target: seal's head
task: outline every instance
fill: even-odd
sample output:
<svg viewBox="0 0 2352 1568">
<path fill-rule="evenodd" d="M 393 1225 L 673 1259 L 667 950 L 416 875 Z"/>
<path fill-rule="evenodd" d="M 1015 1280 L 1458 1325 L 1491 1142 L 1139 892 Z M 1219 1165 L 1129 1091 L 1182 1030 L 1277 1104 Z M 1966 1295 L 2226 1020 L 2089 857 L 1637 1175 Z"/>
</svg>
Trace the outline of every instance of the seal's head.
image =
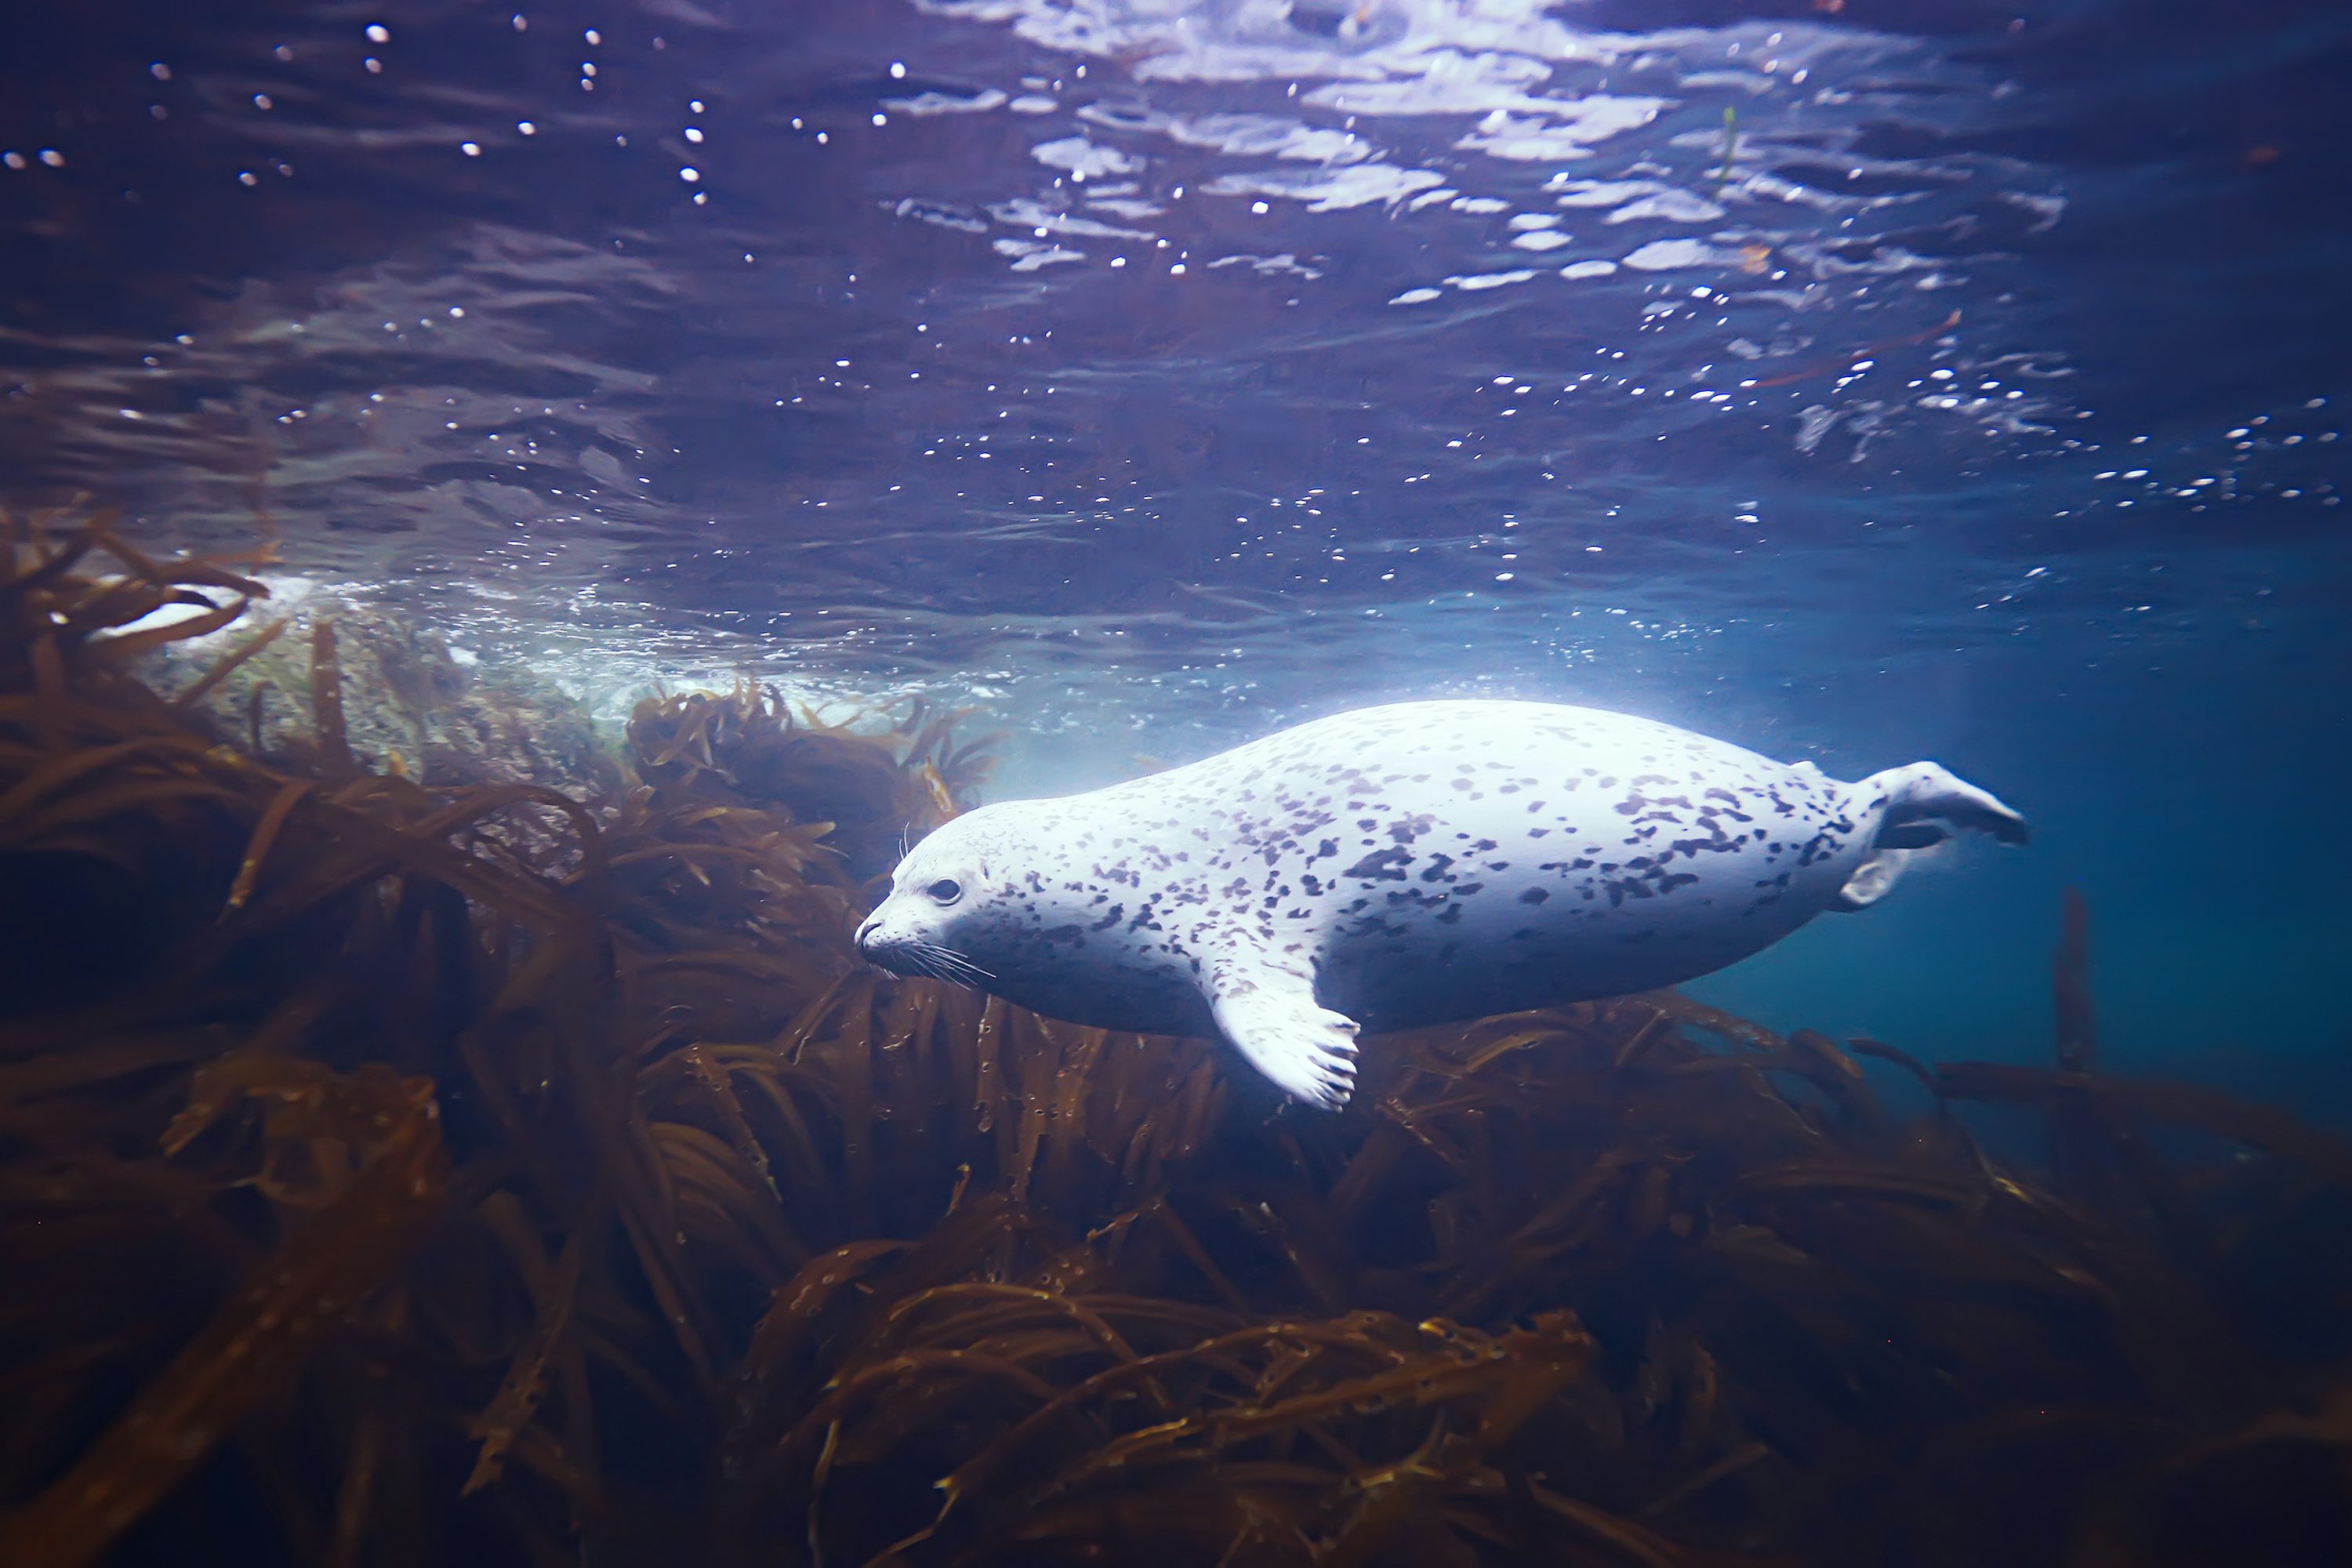
<svg viewBox="0 0 2352 1568">
<path fill-rule="evenodd" d="M 1179 866 L 1188 850 L 1164 860 L 1147 845 L 1129 857 L 1118 845 L 1133 825 L 1097 795 L 994 803 L 957 817 L 915 846 L 894 871 L 890 893 L 856 932 L 860 955 L 890 973 L 937 978 L 972 986 L 1047 1016 L 1090 1026 L 1158 1033 L 1203 1033 L 1214 1027 L 1198 981 L 1200 963 L 1183 942 L 1196 921 L 1171 921 L 1175 885 L 1150 868 Z"/>
<path fill-rule="evenodd" d="M 915 846 L 894 870 L 891 892 L 860 927 L 855 940 L 861 956 L 883 969 L 902 975 L 927 975 L 969 984 L 986 981 L 992 973 L 975 955 L 986 952 L 1002 912 L 999 899 L 1008 889 L 1000 879 L 1011 860 L 1002 834 L 991 830 L 1001 811 L 986 807 L 950 821 Z"/>
</svg>

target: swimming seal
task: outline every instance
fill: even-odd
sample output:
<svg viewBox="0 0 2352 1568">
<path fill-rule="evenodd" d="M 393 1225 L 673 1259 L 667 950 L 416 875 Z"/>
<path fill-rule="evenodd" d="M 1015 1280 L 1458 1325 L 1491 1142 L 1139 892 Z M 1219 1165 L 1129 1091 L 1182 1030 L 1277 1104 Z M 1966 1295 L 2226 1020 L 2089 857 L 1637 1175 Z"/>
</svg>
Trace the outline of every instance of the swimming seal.
<svg viewBox="0 0 2352 1568">
<path fill-rule="evenodd" d="M 973 984 L 1046 1016 L 1128 1031 L 1220 1035 L 1284 1091 L 1328 1109 L 1344 1104 L 1352 1086 L 1357 1035 L 1647 990 L 1694 978 L 1763 949 L 1824 911 L 1866 908 L 1890 889 L 1907 856 L 1962 827 L 2023 843 L 2028 828 L 2016 811 L 1932 763 L 1911 763 L 1850 784 L 1655 721 L 1585 708 L 1515 701 L 1440 700 L 1373 707 L 1317 721 L 1167 772 L 1074 796 L 991 804 L 950 821 L 914 847 L 895 871 L 891 893 L 856 933 L 860 952 L 885 969 Z"/>
</svg>

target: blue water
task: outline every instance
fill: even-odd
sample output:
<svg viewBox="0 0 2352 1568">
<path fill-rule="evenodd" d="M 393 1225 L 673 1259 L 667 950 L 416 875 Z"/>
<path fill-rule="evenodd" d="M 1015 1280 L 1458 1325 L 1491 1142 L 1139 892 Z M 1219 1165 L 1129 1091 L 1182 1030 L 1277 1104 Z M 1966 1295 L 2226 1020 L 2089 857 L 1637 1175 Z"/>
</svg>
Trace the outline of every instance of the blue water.
<svg viewBox="0 0 2352 1568">
<path fill-rule="evenodd" d="M 965 700 L 1008 734 L 1004 793 L 1080 788 L 1363 701 L 1463 691 L 1552 698 L 1642 711 L 1849 776 L 1931 755 L 2020 805 L 2038 829 L 2025 851 L 1966 847 L 1864 916 L 1829 920 L 1695 990 L 1773 1024 L 1867 1032 L 1928 1056 L 2041 1056 L 2061 889 L 2089 897 L 2107 1060 L 2352 1108 L 2346 721 L 2352 570 L 2344 498 L 2352 153 L 2340 106 L 2352 12 L 2321 4 L 1545 4 L 1538 0 L 978 0 L 192 7 L 127 2 L 12 17 L 0 75 L 0 496 L 19 506 L 89 495 L 160 546 L 220 549 L 275 537 L 284 574 L 401 610 L 488 663 L 530 666 L 615 711 L 647 683 L 760 673 L 814 700 Z"/>
</svg>

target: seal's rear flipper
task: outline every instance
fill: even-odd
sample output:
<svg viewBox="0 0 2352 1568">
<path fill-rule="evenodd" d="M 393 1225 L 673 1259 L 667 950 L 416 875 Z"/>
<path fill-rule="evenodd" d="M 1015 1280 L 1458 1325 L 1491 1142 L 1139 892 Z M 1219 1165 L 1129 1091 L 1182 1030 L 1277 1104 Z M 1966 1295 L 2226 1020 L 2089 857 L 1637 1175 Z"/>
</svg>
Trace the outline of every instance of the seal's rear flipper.
<svg viewBox="0 0 2352 1568">
<path fill-rule="evenodd" d="M 1889 893 L 1906 868 L 1911 853 L 1899 847 L 1876 851 L 1858 866 L 1836 894 L 1829 908 L 1832 912 L 1853 912 L 1871 906 Z"/>
<path fill-rule="evenodd" d="M 1884 811 L 1876 844 L 1883 848 L 1918 848 L 1941 840 L 1954 827 L 1986 833 L 2006 844 L 2022 844 L 2030 837 L 2026 819 L 1990 794 L 1960 779 L 1935 763 L 1920 762 L 1874 773 L 1852 787 L 1851 802 L 1864 809 L 1883 802 Z"/>
<path fill-rule="evenodd" d="M 1316 1002 L 1309 979 L 1246 962 L 1219 964 L 1209 983 L 1213 1015 L 1220 1031 L 1260 1073 L 1290 1095 L 1328 1110 L 1341 1108 L 1352 1091 L 1358 1024 L 1344 1015 L 1323 1008 Z"/>
<path fill-rule="evenodd" d="M 1851 911 L 1869 907 L 1890 892 L 1915 852 L 1946 841 L 1956 828 L 1984 832 L 2006 844 L 2022 844 L 2030 834 L 2024 818 L 1993 795 L 1961 780 L 1937 763 L 1921 762 L 1878 773 L 1852 786 L 1847 805 L 1857 812 L 1880 814 L 1871 854 L 1855 868 L 1829 907 L 1833 910 Z"/>
<path fill-rule="evenodd" d="M 1917 821 L 1899 823 L 1885 826 L 1876 837 L 1877 847 L 1886 849 L 1923 849 L 1946 841 L 1950 837 L 1950 830 L 1940 822 L 1923 819 Z"/>
</svg>

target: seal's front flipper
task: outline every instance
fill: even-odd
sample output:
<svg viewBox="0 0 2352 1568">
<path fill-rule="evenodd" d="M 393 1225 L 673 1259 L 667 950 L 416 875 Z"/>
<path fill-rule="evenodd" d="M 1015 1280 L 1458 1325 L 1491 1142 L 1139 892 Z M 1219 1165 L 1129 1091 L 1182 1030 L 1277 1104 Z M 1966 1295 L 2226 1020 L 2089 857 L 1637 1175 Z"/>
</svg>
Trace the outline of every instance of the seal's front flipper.
<svg viewBox="0 0 2352 1568">
<path fill-rule="evenodd" d="M 2030 832 L 2025 818 L 1992 795 L 1957 777 L 1937 763 L 1922 761 L 1874 774 L 1853 786 L 1850 799 L 1864 807 L 1883 803 L 1884 814 L 1876 842 L 1881 848 L 1917 848 L 1940 840 L 1939 824 L 1985 833 L 2006 844 L 2026 843 Z"/>
<path fill-rule="evenodd" d="M 1263 1075 L 1290 1095 L 1328 1110 L 1343 1107 L 1352 1091 L 1358 1025 L 1353 1019 L 1318 1005 L 1307 977 L 1264 967 L 1232 963 L 1217 967 L 1209 984 L 1213 1016 L 1221 1033 Z"/>
</svg>

